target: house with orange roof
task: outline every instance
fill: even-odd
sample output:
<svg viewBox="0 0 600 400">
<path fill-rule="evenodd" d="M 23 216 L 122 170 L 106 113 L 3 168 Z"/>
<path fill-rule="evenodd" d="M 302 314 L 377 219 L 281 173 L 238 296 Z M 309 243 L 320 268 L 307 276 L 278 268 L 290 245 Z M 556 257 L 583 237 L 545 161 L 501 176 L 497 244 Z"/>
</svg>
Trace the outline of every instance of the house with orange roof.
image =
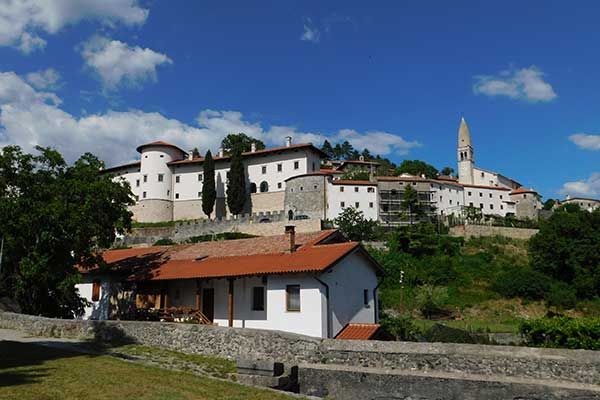
<svg viewBox="0 0 600 400">
<path fill-rule="evenodd" d="M 77 288 L 91 303 L 84 318 L 99 319 L 122 318 L 133 309 L 158 312 L 162 320 L 191 321 L 229 327 L 268 329 L 290 332 L 325 338 L 333 338 L 350 324 L 378 324 L 378 300 L 377 289 L 383 273 L 380 266 L 359 243 L 347 241 L 337 230 L 308 233 L 296 233 L 293 226 L 288 226 L 284 235 L 171 246 L 110 250 L 102 254 L 103 264 L 82 271 L 83 281 Z"/>
</svg>

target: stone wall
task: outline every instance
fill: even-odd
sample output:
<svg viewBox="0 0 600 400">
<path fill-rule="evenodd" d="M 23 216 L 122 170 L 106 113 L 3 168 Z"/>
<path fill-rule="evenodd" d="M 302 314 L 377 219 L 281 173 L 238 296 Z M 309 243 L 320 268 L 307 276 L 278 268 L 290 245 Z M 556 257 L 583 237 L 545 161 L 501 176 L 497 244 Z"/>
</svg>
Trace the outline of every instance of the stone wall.
<svg viewBox="0 0 600 400">
<path fill-rule="evenodd" d="M 291 179 L 286 182 L 285 201 L 285 212 L 289 214 L 290 210 L 294 215 L 306 215 L 314 219 L 324 219 L 326 215 L 326 199 L 327 183 L 328 177 L 323 175 L 307 175 Z"/>
<path fill-rule="evenodd" d="M 165 221 L 173 221 L 173 202 L 168 200 L 152 199 L 148 199 L 146 200 L 141 200 L 136 204 L 130 207 L 130 211 L 134 214 L 134 219 L 139 222 L 147 222 L 151 223 Z"/>
<path fill-rule="evenodd" d="M 271 213 L 258 213 L 252 216 L 244 216 L 237 219 L 207 220 L 200 220 L 188 221 L 177 224 L 173 227 L 160 227 L 136 228 L 122 240 L 122 244 L 127 246 L 144 245 L 151 245 L 161 238 L 169 238 L 175 241 L 183 241 L 189 237 L 230 232 L 237 232 L 260 236 L 270 236 L 283 234 L 285 225 L 294 225 L 297 232 L 313 232 L 321 230 L 321 220 L 314 219 L 289 221 L 283 212 Z M 270 222 L 260 223 L 261 220 Z"/>
<path fill-rule="evenodd" d="M 254 213 L 264 212 L 276 210 L 284 210 L 284 200 L 285 192 L 281 190 L 276 192 L 252 193 L 250 196 L 250 202 L 251 212 Z"/>
<path fill-rule="evenodd" d="M 128 321 L 88 321 L 51 319 L 26 315 L 0 312 L 0 328 L 15 329 L 37 336 L 45 336 L 94 339 L 108 341 L 125 339 L 147 345 L 158 346 L 187 353 L 210 355 L 232 359 L 274 360 L 290 365 L 307 364 L 338 365 L 340 370 L 347 368 L 373 368 L 387 371 L 402 370 L 425 374 L 461 374 L 479 379 L 494 377 L 529 380 L 597 385 L 600 380 L 600 354 L 594 351 L 547 349 L 504 346 L 492 346 L 457 344 L 363 341 L 346 341 L 314 338 L 285 332 L 186 324 Z"/>
<path fill-rule="evenodd" d="M 450 235 L 468 238 L 472 237 L 501 236 L 516 239 L 528 240 L 533 236 L 538 233 L 538 229 L 515 228 L 511 227 L 504 227 L 481 225 L 458 225 L 450 228 Z"/>
</svg>

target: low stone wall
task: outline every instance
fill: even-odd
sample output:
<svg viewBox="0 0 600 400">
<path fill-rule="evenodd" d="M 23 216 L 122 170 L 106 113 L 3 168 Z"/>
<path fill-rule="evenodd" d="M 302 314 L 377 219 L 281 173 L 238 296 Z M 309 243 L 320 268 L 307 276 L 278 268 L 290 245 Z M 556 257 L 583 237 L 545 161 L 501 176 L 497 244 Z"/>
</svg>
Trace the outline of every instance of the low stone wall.
<svg viewBox="0 0 600 400">
<path fill-rule="evenodd" d="M 321 230 L 321 221 L 317 219 L 313 219 L 289 221 L 285 218 L 281 218 L 278 213 L 276 218 L 271 218 L 270 214 L 264 214 L 263 218 L 268 218 L 272 222 L 260 223 L 260 217 L 250 220 L 246 218 L 237 220 L 233 219 L 216 221 L 200 220 L 185 222 L 172 227 L 160 227 L 136 228 L 122 240 L 122 244 L 127 246 L 136 245 L 151 245 L 161 238 L 169 238 L 175 241 L 182 241 L 191 237 L 229 232 L 237 232 L 260 236 L 270 236 L 283 234 L 286 225 L 294 225 L 296 228 L 296 232 L 313 232 Z"/>
<path fill-rule="evenodd" d="M 468 238 L 475 237 L 501 236 L 516 239 L 527 240 L 538 233 L 538 229 L 515 228 L 511 227 L 504 227 L 481 225 L 458 225 L 450 228 L 450 235 Z"/>
<path fill-rule="evenodd" d="M 200 354 L 236 359 L 275 360 L 289 365 L 308 364 L 336 365 L 357 368 L 372 368 L 390 370 L 420 371 L 425 374 L 451 373 L 466 374 L 472 376 L 497 376 L 536 380 L 569 382 L 596 385 L 600 382 L 600 352 L 577 350 L 562 350 L 518 347 L 431 343 L 388 342 L 370 341 L 346 341 L 314 338 L 295 334 L 273 331 L 185 324 L 129 321 L 88 321 L 51 319 L 12 313 L 0 312 L 0 328 L 17 329 L 38 336 L 67 337 L 94 339 L 103 341 L 128 340 L 147 345 L 158 346 L 187 353 Z"/>
</svg>

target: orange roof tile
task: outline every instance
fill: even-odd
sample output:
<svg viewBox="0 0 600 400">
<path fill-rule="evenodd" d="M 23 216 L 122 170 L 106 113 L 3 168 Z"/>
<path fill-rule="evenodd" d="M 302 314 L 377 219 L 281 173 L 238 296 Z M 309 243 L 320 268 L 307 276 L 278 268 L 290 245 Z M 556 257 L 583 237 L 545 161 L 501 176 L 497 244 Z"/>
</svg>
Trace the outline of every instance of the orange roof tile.
<svg viewBox="0 0 600 400">
<path fill-rule="evenodd" d="M 522 194 L 529 193 L 537 194 L 537 192 L 535 190 L 531 189 L 526 189 L 522 187 L 520 187 L 516 189 L 512 191 L 511 191 L 510 195 L 518 194 Z"/>
<path fill-rule="evenodd" d="M 350 340 L 368 340 L 374 337 L 374 335 L 378 332 L 380 328 L 380 324 L 353 323 L 349 323 L 336 335 L 335 339 Z"/>
<path fill-rule="evenodd" d="M 211 257 L 197 260 L 191 259 L 168 260 L 157 268 L 144 272 L 139 272 L 131 276 L 130 280 L 164 280 L 235 277 L 257 275 L 306 272 L 318 272 L 323 271 L 332 266 L 343 257 L 360 246 L 355 241 L 337 244 L 314 246 L 308 249 L 291 253 L 273 254 L 260 254 L 243 256 Z"/>
<path fill-rule="evenodd" d="M 170 147 L 174 148 L 185 154 L 186 152 L 179 147 L 170 143 L 162 141 L 158 140 L 160 141 L 156 141 L 144 144 L 138 146 L 136 150 L 141 153 L 142 150 L 146 147 L 153 147 L 157 146 Z"/>
<path fill-rule="evenodd" d="M 360 185 L 377 186 L 377 183 L 366 180 L 348 180 L 340 179 L 338 180 L 334 180 L 331 184 L 338 185 Z"/>
</svg>

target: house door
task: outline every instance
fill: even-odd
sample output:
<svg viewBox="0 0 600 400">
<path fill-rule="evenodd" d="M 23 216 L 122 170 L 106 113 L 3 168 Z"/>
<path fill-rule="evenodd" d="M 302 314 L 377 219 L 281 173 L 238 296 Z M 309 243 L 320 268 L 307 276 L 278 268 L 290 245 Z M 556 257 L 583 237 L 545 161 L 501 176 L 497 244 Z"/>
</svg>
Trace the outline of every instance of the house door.
<svg viewBox="0 0 600 400">
<path fill-rule="evenodd" d="M 202 292 L 202 313 L 212 322 L 214 319 L 214 288 L 205 288 Z"/>
</svg>

